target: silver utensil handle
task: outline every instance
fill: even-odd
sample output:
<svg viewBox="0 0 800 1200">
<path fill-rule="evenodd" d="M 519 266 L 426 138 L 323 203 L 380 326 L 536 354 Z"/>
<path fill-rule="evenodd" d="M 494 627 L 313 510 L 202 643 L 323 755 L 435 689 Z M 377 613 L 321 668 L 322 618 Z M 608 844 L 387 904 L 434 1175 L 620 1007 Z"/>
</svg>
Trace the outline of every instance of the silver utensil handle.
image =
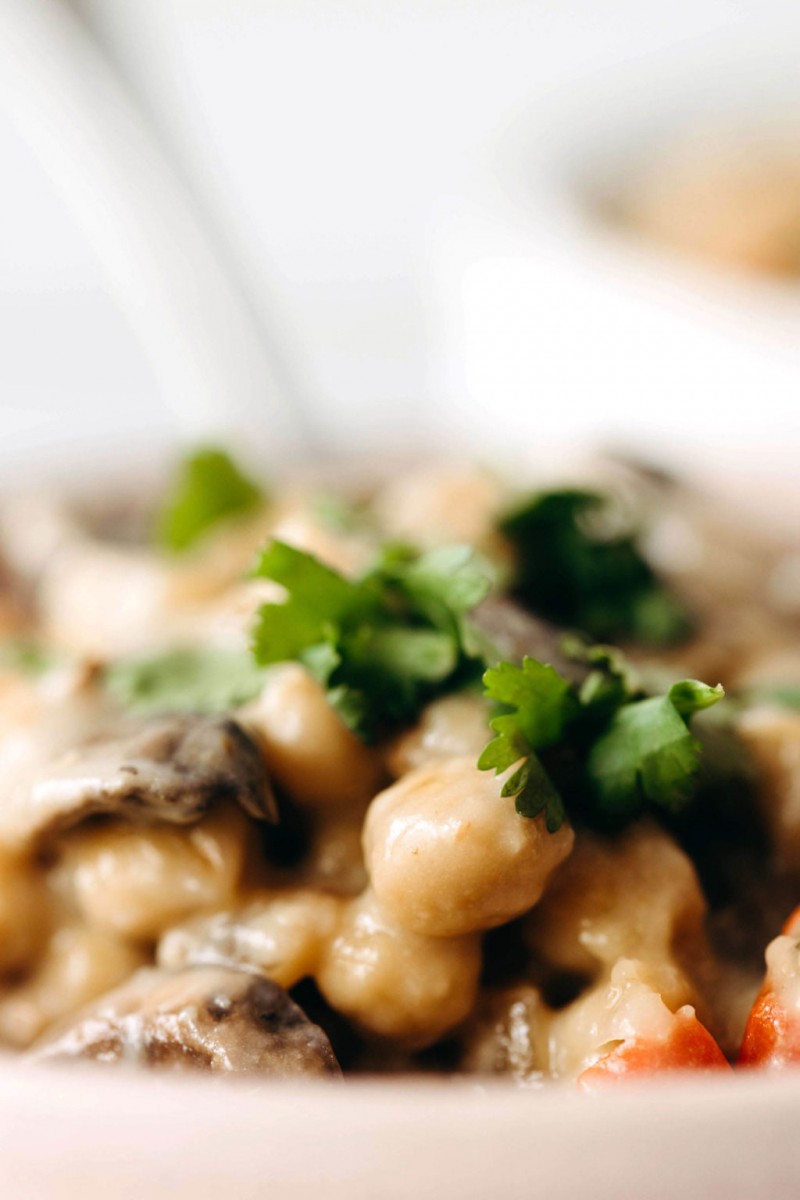
<svg viewBox="0 0 800 1200">
<path fill-rule="evenodd" d="M 131 326 L 154 371 L 161 396 L 175 414 L 178 433 L 186 439 L 237 438 L 272 456 L 302 451 L 304 439 L 296 398 L 286 395 L 254 319 L 223 263 L 216 255 L 192 200 L 123 86 L 75 14 L 59 0 L 0 0 L 0 100 L 46 171 L 97 255 L 110 291 Z"/>
</svg>

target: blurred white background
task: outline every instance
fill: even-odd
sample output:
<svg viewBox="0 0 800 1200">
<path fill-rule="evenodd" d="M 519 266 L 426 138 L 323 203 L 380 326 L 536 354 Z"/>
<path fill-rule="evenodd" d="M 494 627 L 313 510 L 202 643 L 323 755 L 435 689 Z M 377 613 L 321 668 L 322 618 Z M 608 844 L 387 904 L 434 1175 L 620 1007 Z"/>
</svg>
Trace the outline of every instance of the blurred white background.
<svg viewBox="0 0 800 1200">
<path fill-rule="evenodd" d="M 791 306 L 778 305 L 777 319 L 725 314 L 725 301 L 677 302 L 658 287 L 616 282 L 613 256 L 570 231 L 563 175 L 580 149 L 645 111 L 667 125 L 687 93 L 701 105 L 716 93 L 758 95 L 775 79 L 793 76 L 800 40 L 800 12 L 792 0 L 351 0 L 75 0 L 73 8 L 96 34 L 188 185 L 227 269 L 232 271 L 285 366 L 289 392 L 312 404 L 323 437 L 334 444 L 369 441 L 377 430 L 402 443 L 423 420 L 484 430 L 487 409 L 530 404 L 545 438 L 599 428 L 622 432 L 630 421 L 650 437 L 671 422 L 678 435 L 703 438 L 735 424 L 744 438 L 797 443 L 797 372 Z M 172 426 L 158 378 L 110 291 L 98 256 L 25 139 L 9 87 L 0 114 L 3 219 L 0 223 L 0 437 L 7 448 L 100 433 L 135 435 Z"/>
</svg>

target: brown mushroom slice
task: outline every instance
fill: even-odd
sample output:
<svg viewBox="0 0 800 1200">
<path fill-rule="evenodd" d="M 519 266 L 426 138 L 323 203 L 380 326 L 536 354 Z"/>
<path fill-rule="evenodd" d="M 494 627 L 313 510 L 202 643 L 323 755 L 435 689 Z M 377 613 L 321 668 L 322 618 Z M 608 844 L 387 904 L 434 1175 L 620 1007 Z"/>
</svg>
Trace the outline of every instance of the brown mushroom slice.
<svg viewBox="0 0 800 1200">
<path fill-rule="evenodd" d="M 0 844 L 19 849 L 51 830 L 72 826 L 93 814 L 111 814 L 139 820 L 184 825 L 198 820 L 216 800 L 235 799 L 247 814 L 258 819 L 275 820 L 277 813 L 265 763 L 256 745 L 237 722 L 225 717 L 182 714 L 138 720 L 97 734 L 41 765 L 26 769 L 0 787 Z"/>
<path fill-rule="evenodd" d="M 30 1057 L 39 1062 L 85 1059 L 108 1063 L 126 1063 L 161 1069 L 202 1069 L 220 1073 L 261 1074 L 276 1077 L 340 1075 L 340 1069 L 324 1031 L 310 1021 L 279 985 L 259 974 L 226 966 L 197 966 L 176 973 L 153 967 L 138 971 L 129 981 L 83 1011 L 72 1021 L 58 1026 L 35 1044 Z"/>
<path fill-rule="evenodd" d="M 573 683 L 581 683 L 590 671 L 585 664 L 572 660 L 564 653 L 563 646 L 566 631 L 534 615 L 506 596 L 490 596 L 470 613 L 470 620 L 482 636 L 489 640 L 500 658 L 514 662 L 528 656 L 553 666 L 563 677 Z"/>
<path fill-rule="evenodd" d="M 538 989 L 527 983 L 521 983 L 510 987 L 490 990 L 481 996 L 473 1014 L 462 1030 L 460 1039 L 463 1053 L 460 1063 L 460 1070 L 473 1074 L 510 1076 L 518 1085 L 531 1088 L 541 1086 L 548 1071 L 548 1052 L 549 1012 L 545 1007 Z"/>
</svg>

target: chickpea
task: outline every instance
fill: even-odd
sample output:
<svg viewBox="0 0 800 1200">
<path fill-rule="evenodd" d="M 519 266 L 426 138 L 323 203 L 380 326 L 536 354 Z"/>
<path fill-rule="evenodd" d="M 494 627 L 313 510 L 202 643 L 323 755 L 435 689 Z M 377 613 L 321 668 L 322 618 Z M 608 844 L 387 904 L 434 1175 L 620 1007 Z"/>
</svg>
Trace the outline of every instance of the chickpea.
<svg viewBox="0 0 800 1200">
<path fill-rule="evenodd" d="M 729 1069 L 719 1047 L 688 1004 L 676 1008 L 661 993 L 658 981 L 642 962 L 621 958 L 609 976 L 561 1012 L 552 1015 L 549 1024 L 550 1073 L 557 1079 L 577 1078 L 581 1087 L 588 1089 L 606 1081 L 684 1067 L 699 1069 Z"/>
<path fill-rule="evenodd" d="M 478 770 L 472 757 L 441 761 L 412 772 L 376 797 L 368 811 L 364 833 L 365 858 L 375 894 L 387 916 L 416 933 L 437 936 L 453 936 L 500 925 L 528 911 L 538 901 L 554 868 L 571 852 L 575 834 L 566 823 L 555 834 L 548 833 L 542 816 L 532 820 L 516 813 L 513 800 L 501 796 L 502 778 Z"/>
<path fill-rule="evenodd" d="M 5 670 L 0 673 L 0 752 L 5 760 L 7 753 L 5 746 L 6 739 L 34 726 L 41 718 L 45 705 L 42 689 L 36 680 L 17 671 Z"/>
<path fill-rule="evenodd" d="M 0 638 L 5 639 L 25 633 L 25 620 L 23 608 L 12 595 L 3 590 L 3 583 L 2 572 L 0 569 Z"/>
<path fill-rule="evenodd" d="M 706 904 L 690 858 L 657 826 L 639 825 L 614 841 L 583 834 L 571 858 L 558 870 L 543 901 L 525 920 L 525 936 L 536 957 L 562 970 L 595 975 L 623 957 L 644 961 L 658 976 L 661 993 L 676 1007 L 693 999 L 683 969 L 708 957 L 702 930 Z"/>
<path fill-rule="evenodd" d="M 136 652 L 171 639 L 196 640 L 223 624 L 232 602 L 226 593 L 243 594 L 245 606 L 252 597 L 251 612 L 258 598 L 258 588 L 241 588 L 240 580 L 267 528 L 262 510 L 250 519 L 225 522 L 225 528 L 211 532 L 193 552 L 173 560 L 142 548 L 99 540 L 78 532 L 63 542 L 44 569 L 39 585 L 39 599 L 45 631 L 54 642 L 80 654 L 101 659 Z"/>
<path fill-rule="evenodd" d="M 272 530 L 272 536 L 308 552 L 339 572 L 349 575 L 368 569 L 375 554 L 375 548 L 366 538 L 344 534 L 332 529 L 313 512 L 312 501 L 308 498 L 300 498 L 293 504 L 287 503 L 279 513 L 278 518 Z"/>
<path fill-rule="evenodd" d="M 262 893 L 239 911 L 224 911 L 192 920 L 167 932 L 159 943 L 158 960 L 160 965 L 170 968 L 182 968 L 192 963 L 223 959 L 256 967 L 284 988 L 290 988 L 302 979 L 316 973 L 326 945 L 336 932 L 342 902 L 335 897 L 305 888 L 284 892 Z"/>
<path fill-rule="evenodd" d="M 84 926 L 66 925 L 55 932 L 34 974 L 23 983 L 0 997 L 0 1041 L 21 1048 L 28 1046 L 51 1022 L 70 1014 L 127 979 L 145 961 L 143 952 L 102 931 L 88 929 Z"/>
<path fill-rule="evenodd" d="M 272 670 L 259 699 L 242 711 L 242 717 L 259 740 L 274 778 L 299 803 L 315 809 L 335 808 L 363 803 L 373 795 L 381 777 L 382 767 L 378 753 L 364 745 L 348 730 L 328 703 L 322 688 L 303 666 L 287 664 Z"/>
<path fill-rule="evenodd" d="M 375 508 L 379 521 L 389 536 L 427 546 L 433 546 L 452 541 L 482 544 L 493 540 L 495 517 L 504 500 L 503 490 L 498 480 L 485 470 L 467 465 L 453 463 L 443 467 L 424 467 L 394 478 L 380 491 L 375 501 Z"/>
<path fill-rule="evenodd" d="M 476 693 L 469 691 L 443 697 L 434 701 L 425 708 L 415 726 L 395 739 L 388 750 L 387 765 L 390 772 L 396 779 L 416 768 L 440 759 L 472 754 L 477 758 L 491 736 L 488 726 L 488 711 L 486 701 Z"/>
<path fill-rule="evenodd" d="M 218 810 L 188 829 L 163 826 L 142 828 L 120 822 L 79 829 L 65 836 L 61 844 L 61 860 L 57 872 L 57 885 L 91 927 L 129 939 L 149 939 L 157 937 L 166 927 L 195 913 L 231 903 L 239 880 L 249 826 L 246 817 L 236 807 Z"/>
<path fill-rule="evenodd" d="M 795 871 L 800 865 L 800 714 L 765 704 L 745 711 L 738 719 L 737 732 L 752 756 L 759 770 L 760 780 L 759 796 L 761 809 L 776 850 L 783 863 Z"/>
<path fill-rule="evenodd" d="M 338 931 L 324 953 L 317 975 L 318 986 L 329 1003 L 370 1033 L 397 1040 L 411 1048 L 421 1048 L 432 1043 L 467 1017 L 474 1004 L 481 963 L 480 943 L 478 937 L 430 938 L 413 933 L 386 919 L 369 890 L 360 897 L 346 903 Z"/>
<path fill-rule="evenodd" d="M 77 653 L 104 659 L 110 655 L 134 652 L 145 646 L 163 621 L 168 602 L 170 579 L 167 567 L 147 553 L 77 538 L 60 549 L 42 578 L 39 588 L 39 598 L 45 635 L 57 644 Z"/>
<path fill-rule="evenodd" d="M 29 963 L 40 947 L 47 931 L 49 911 L 47 891 L 40 871 L 27 861 L 0 852 L 0 972 L 16 970 Z"/>
<path fill-rule="evenodd" d="M 320 814 L 313 829 L 309 853 L 300 869 L 303 882 L 343 895 L 353 896 L 363 891 L 368 882 L 362 846 L 363 812 L 359 809 L 341 814 Z"/>
<path fill-rule="evenodd" d="M 189 553 L 162 561 L 162 567 L 168 574 L 167 598 L 171 615 L 180 616 L 179 610 L 203 604 L 221 595 L 227 588 L 237 588 L 252 562 L 254 551 L 268 535 L 272 520 L 270 508 L 260 507 L 253 512 L 225 519 L 211 527 Z"/>
</svg>

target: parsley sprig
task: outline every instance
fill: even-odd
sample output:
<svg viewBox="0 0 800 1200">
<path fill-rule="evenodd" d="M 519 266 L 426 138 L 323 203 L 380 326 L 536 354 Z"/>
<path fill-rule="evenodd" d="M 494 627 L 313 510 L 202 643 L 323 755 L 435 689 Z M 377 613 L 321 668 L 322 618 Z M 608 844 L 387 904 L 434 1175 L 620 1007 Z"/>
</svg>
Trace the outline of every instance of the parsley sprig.
<svg viewBox="0 0 800 1200">
<path fill-rule="evenodd" d="M 627 640 L 655 647 L 678 643 L 691 631 L 691 620 L 683 603 L 659 580 L 641 550 L 636 532 L 620 526 L 614 519 L 614 503 L 610 497 L 594 492 L 565 489 L 535 494 L 501 520 L 499 527 L 515 551 L 516 565 L 512 589 L 516 597 L 531 610 L 563 626 L 575 628 L 599 640 Z"/>
<path fill-rule="evenodd" d="M 357 580 L 349 580 L 308 553 L 280 541 L 272 541 L 261 554 L 252 574 L 280 583 L 287 591 L 287 601 L 261 605 L 253 638 L 253 653 L 260 666 L 294 660 L 304 663 L 326 689 L 328 700 L 348 727 L 368 742 L 412 720 L 429 699 L 478 675 L 483 666 L 479 643 L 467 622 L 467 613 L 490 591 L 490 568 L 468 546 L 449 546 L 421 553 L 404 546 L 386 546 L 377 564 Z"/>
<path fill-rule="evenodd" d="M 639 816 L 649 805 L 676 813 L 693 795 L 701 758 L 701 747 L 688 728 L 693 715 L 721 699 L 725 691 L 691 679 L 674 683 L 663 696 L 644 696 L 638 693 L 618 652 L 601 647 L 592 652 L 594 667 L 578 689 L 551 667 L 526 657 L 520 666 L 504 662 L 484 673 L 485 695 L 503 708 L 489 723 L 495 734 L 480 756 L 477 767 L 502 773 L 518 763 L 517 769 L 504 783 L 502 795 L 516 797 L 516 811 L 529 818 L 544 813 L 548 830 L 554 832 L 562 825 L 567 809 L 598 825 L 615 826 Z"/>
</svg>

